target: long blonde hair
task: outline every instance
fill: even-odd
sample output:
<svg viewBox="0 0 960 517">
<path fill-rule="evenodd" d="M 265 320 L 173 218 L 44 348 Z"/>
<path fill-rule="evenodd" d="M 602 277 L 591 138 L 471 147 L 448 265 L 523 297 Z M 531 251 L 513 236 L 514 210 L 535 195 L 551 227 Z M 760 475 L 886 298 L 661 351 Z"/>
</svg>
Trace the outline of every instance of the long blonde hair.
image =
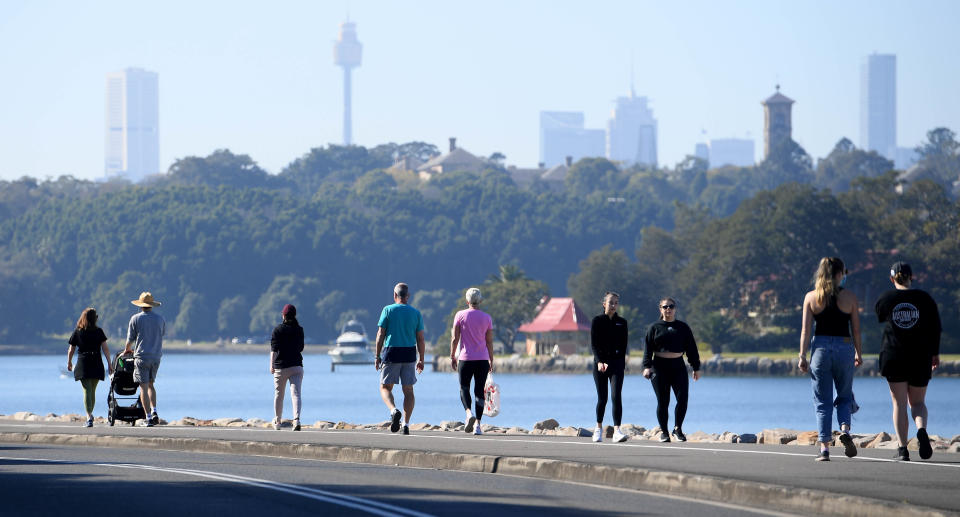
<svg viewBox="0 0 960 517">
<path fill-rule="evenodd" d="M 823 257 L 820 261 L 814 279 L 814 288 L 818 305 L 825 305 L 828 298 L 838 295 L 839 287 L 834 280 L 836 274 L 845 272 L 845 267 L 843 261 L 838 257 Z"/>
</svg>

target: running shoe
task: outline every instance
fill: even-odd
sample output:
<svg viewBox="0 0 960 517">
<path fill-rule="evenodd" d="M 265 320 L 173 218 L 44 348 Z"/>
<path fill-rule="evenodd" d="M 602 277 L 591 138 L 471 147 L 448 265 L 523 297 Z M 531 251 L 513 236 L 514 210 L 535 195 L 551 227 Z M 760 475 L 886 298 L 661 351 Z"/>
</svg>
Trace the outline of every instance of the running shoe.
<svg viewBox="0 0 960 517">
<path fill-rule="evenodd" d="M 464 429 L 465 433 L 469 433 L 473 432 L 475 423 L 476 423 L 476 417 L 471 415 L 468 419 Z"/>
<path fill-rule="evenodd" d="M 895 460 L 904 461 L 910 461 L 909 453 L 907 447 L 898 447 L 896 455 L 894 457 Z"/>
<path fill-rule="evenodd" d="M 281 422 L 279 418 L 274 418 L 272 422 L 272 425 L 275 430 L 280 430 L 281 426 Z"/>
<path fill-rule="evenodd" d="M 682 431 L 679 427 L 675 427 L 672 432 L 673 437 L 674 437 L 680 442 L 685 442 L 687 441 L 686 437 Z"/>
<path fill-rule="evenodd" d="M 301 426 L 299 418 L 294 420 L 293 431 L 299 431 L 301 430 Z"/>
<path fill-rule="evenodd" d="M 87 419 L 84 425 L 84 427 L 93 427 L 93 425 L 94 421 L 92 417 Z"/>
<path fill-rule="evenodd" d="M 400 430 L 400 422 L 401 414 L 400 410 L 395 408 L 391 414 L 391 423 L 390 428 L 391 432 L 395 433 Z"/>
<path fill-rule="evenodd" d="M 840 434 L 839 438 L 844 447 L 844 453 L 848 458 L 852 458 L 856 456 L 858 452 L 857 448 L 849 434 L 845 432 Z"/>
<path fill-rule="evenodd" d="M 592 441 L 598 443 L 602 442 L 602 436 L 603 432 L 601 428 L 597 427 L 595 430 L 592 437 Z"/>
<path fill-rule="evenodd" d="M 402 430 L 402 434 L 405 435 L 409 435 L 410 433 L 409 428 L 407 425 L 403 425 Z"/>
<path fill-rule="evenodd" d="M 666 431 L 662 431 L 660 435 L 659 441 L 662 443 L 666 443 L 671 441 L 670 436 Z"/>
<path fill-rule="evenodd" d="M 829 450 L 821 450 L 817 456 L 816 455 L 815 461 L 830 461 L 830 457 Z"/>
<path fill-rule="evenodd" d="M 150 419 L 143 419 L 141 425 L 141 426 L 146 427 L 153 427 L 154 425 Z"/>
<path fill-rule="evenodd" d="M 158 425 L 159 423 L 159 419 L 157 414 L 154 410 L 151 414 L 150 419 L 150 423 L 154 425 Z"/>
<path fill-rule="evenodd" d="M 618 443 L 626 441 L 628 439 L 627 435 L 623 434 L 620 430 L 615 430 L 614 435 L 613 433 L 612 439 L 613 441 Z"/>
<path fill-rule="evenodd" d="M 478 423 L 475 428 L 473 432 L 474 435 L 479 436 L 483 435 L 483 433 L 480 425 Z"/>
<path fill-rule="evenodd" d="M 931 458 L 933 451 L 930 440 L 925 428 L 920 428 L 917 432 L 917 438 L 920 458 L 925 460 Z"/>
</svg>

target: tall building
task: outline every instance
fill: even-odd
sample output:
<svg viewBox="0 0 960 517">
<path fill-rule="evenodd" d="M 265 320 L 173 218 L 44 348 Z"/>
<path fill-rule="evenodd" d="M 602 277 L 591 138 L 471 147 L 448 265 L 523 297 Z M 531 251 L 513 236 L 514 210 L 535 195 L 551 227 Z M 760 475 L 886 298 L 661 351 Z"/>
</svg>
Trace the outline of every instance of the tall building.
<svg viewBox="0 0 960 517">
<path fill-rule="evenodd" d="M 717 168 L 730 165 L 740 167 L 749 167 L 755 165 L 754 143 L 753 139 L 723 138 L 711 140 L 709 150 L 709 163 L 711 168 Z"/>
<path fill-rule="evenodd" d="M 120 176 L 136 182 L 148 175 L 159 173 L 158 94 L 158 77 L 156 73 L 137 68 L 128 68 L 123 71 L 108 74 L 106 80 L 105 124 L 105 176 Z"/>
<path fill-rule="evenodd" d="M 344 145 L 352 145 L 352 124 L 351 73 L 352 69 L 361 65 L 362 46 L 357 37 L 355 23 L 347 21 L 340 24 L 339 38 L 334 45 L 334 57 L 335 65 L 342 67 L 344 72 L 343 87 L 344 100 L 343 119 L 343 137 Z"/>
<path fill-rule="evenodd" d="M 897 158 L 896 139 L 896 56 L 873 53 L 865 58 L 861 66 L 860 132 L 861 148 L 871 151 L 875 151 L 893 161 Z"/>
<path fill-rule="evenodd" d="M 657 122 L 648 106 L 648 100 L 645 96 L 637 97 L 631 87 L 630 97 L 618 97 L 611 118 L 608 123 L 607 142 L 607 157 L 612 160 L 621 162 L 628 165 L 637 164 L 653 167 L 657 166 Z"/>
<path fill-rule="evenodd" d="M 601 129 L 585 129 L 583 112 L 540 111 L 540 161 L 548 168 L 564 163 L 567 157 L 572 157 L 573 161 L 588 157 L 601 157 L 605 155 L 605 131 Z"/>
<path fill-rule="evenodd" d="M 773 149 L 782 142 L 792 139 L 792 116 L 791 112 L 794 101 L 779 92 L 780 88 L 779 83 L 776 87 L 776 92 L 762 103 L 764 107 L 764 158 L 768 158 Z"/>
</svg>

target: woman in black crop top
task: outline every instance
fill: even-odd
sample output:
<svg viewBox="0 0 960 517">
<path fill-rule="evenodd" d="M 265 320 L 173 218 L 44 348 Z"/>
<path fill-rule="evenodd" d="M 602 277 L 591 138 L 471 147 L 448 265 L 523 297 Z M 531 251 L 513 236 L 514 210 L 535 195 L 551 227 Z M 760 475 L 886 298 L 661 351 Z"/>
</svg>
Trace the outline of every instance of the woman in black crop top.
<svg viewBox="0 0 960 517">
<path fill-rule="evenodd" d="M 854 457 L 858 452 L 849 433 L 851 426 L 851 413 L 855 411 L 852 385 L 855 368 L 862 364 L 860 330 L 857 298 L 851 291 L 842 289 L 846 278 L 846 271 L 843 261 L 836 257 L 825 257 L 820 260 L 814 279 L 814 289 L 806 293 L 803 304 L 801 340 L 798 367 L 803 372 L 809 372 L 811 378 L 818 424 L 818 439 L 821 447 L 816 461 L 829 461 L 829 445 L 833 441 L 832 428 L 833 411 L 836 406 L 837 420 L 841 430 L 840 438 L 846 456 Z M 808 347 L 812 350 L 809 365 L 807 359 Z M 837 392 L 834 399 L 834 386 Z"/>
<path fill-rule="evenodd" d="M 661 432 L 660 442 L 669 442 L 668 425 L 668 413 L 671 388 L 676 396 L 674 437 L 679 441 L 687 441 L 682 429 L 687 407 L 689 382 L 687 376 L 687 370 L 682 357 L 685 352 L 693 372 L 694 381 L 700 378 L 700 359 L 693 333 L 687 324 L 675 318 L 677 306 L 675 299 L 667 297 L 658 302 L 661 319 L 650 326 L 646 335 L 643 362 L 643 376 L 651 380 L 657 399 L 657 417 Z"/>
</svg>

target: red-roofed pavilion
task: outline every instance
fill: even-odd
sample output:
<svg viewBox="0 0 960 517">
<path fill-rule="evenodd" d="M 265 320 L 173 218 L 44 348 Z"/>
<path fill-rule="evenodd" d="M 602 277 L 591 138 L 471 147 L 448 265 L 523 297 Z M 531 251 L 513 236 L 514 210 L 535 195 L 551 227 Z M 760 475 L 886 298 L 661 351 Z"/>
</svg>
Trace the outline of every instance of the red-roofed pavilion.
<svg viewBox="0 0 960 517">
<path fill-rule="evenodd" d="M 540 355 L 556 353 L 567 355 L 590 352 L 590 321 L 572 298 L 550 298 L 532 321 L 520 326 L 518 330 L 526 334 L 526 355 Z"/>
</svg>

